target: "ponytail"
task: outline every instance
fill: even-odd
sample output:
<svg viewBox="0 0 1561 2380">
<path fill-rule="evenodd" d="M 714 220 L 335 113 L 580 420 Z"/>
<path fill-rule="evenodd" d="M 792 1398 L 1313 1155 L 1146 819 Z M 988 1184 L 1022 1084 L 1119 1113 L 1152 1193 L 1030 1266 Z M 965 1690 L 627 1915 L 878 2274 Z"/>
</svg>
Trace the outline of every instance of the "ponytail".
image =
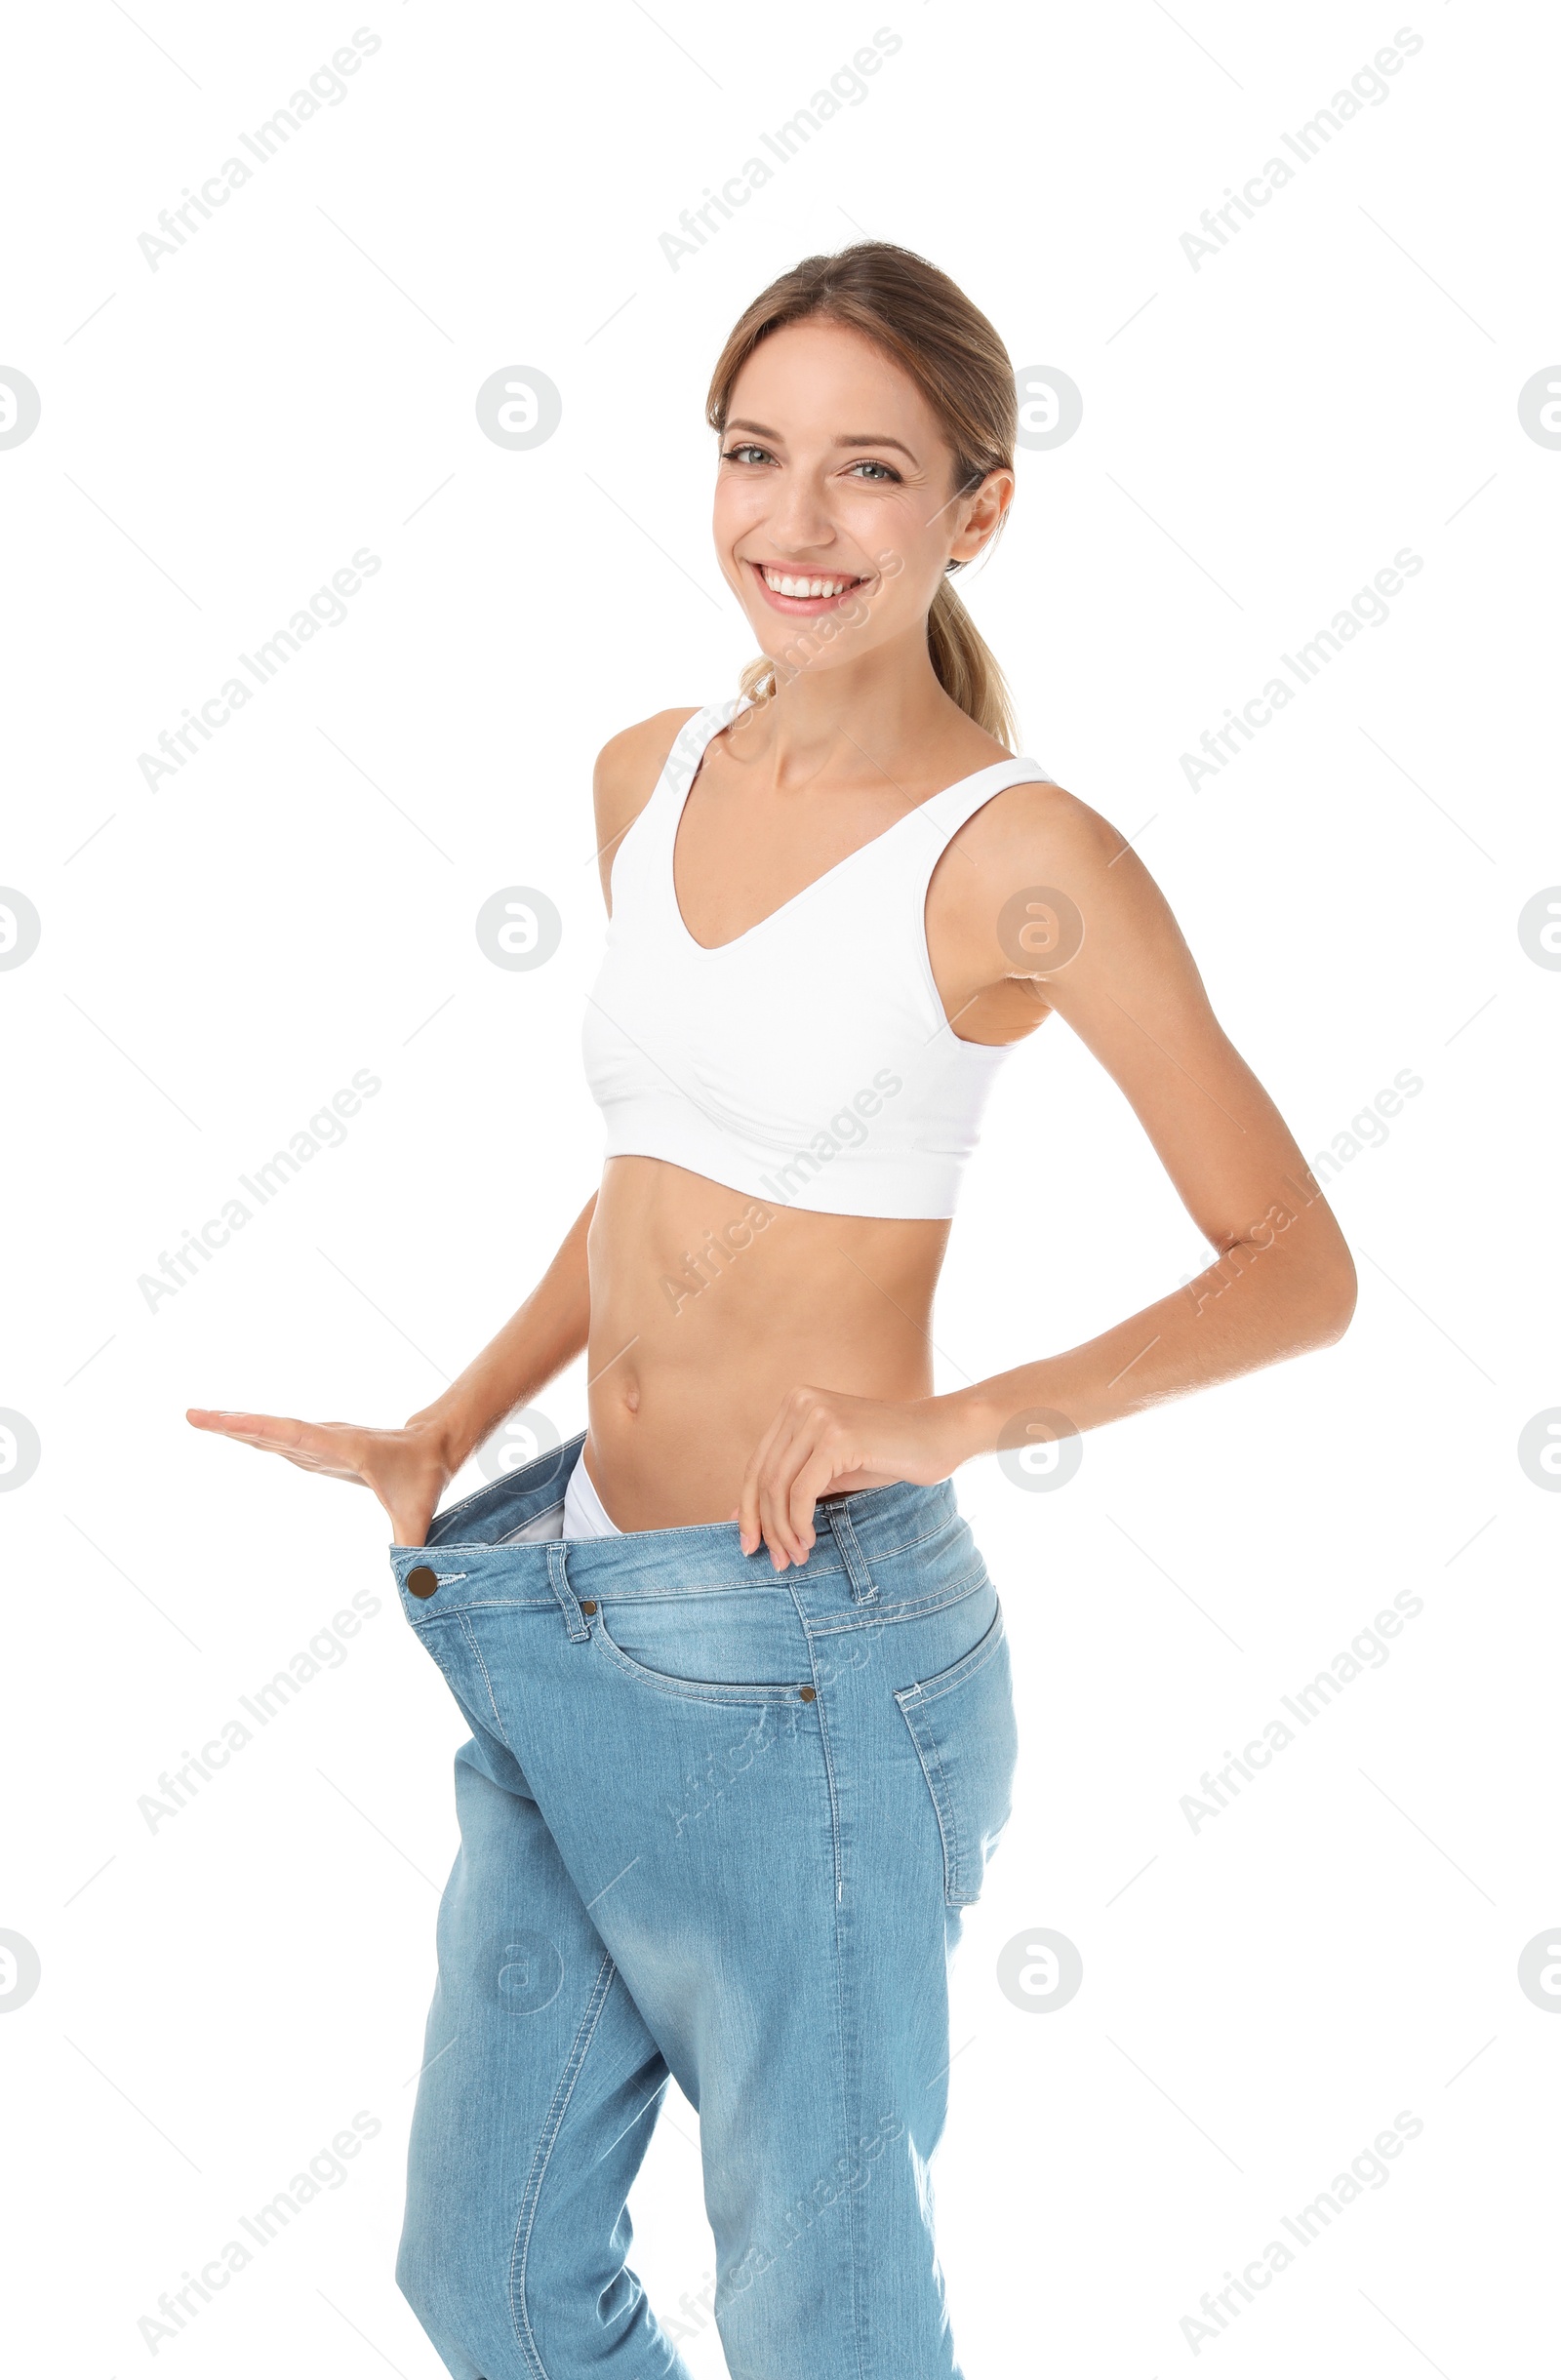
<svg viewBox="0 0 1561 2380">
<path fill-rule="evenodd" d="M 948 577 L 944 576 L 937 589 L 928 618 L 929 652 L 938 680 L 950 698 L 991 736 L 1017 753 L 1020 739 L 1011 697 L 1003 673 Z"/>
</svg>

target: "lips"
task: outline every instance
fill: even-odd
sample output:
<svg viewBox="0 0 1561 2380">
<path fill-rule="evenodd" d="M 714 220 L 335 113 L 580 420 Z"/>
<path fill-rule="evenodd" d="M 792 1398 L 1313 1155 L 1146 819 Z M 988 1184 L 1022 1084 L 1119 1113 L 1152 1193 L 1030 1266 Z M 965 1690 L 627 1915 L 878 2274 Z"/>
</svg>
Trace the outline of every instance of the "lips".
<svg viewBox="0 0 1561 2380">
<path fill-rule="evenodd" d="M 843 606 L 871 581 L 867 577 L 844 573 L 808 572 L 776 562 L 752 562 L 747 565 L 766 602 L 778 611 L 790 615 L 815 616 Z M 821 589 L 828 592 L 786 593 L 784 588 Z"/>
</svg>

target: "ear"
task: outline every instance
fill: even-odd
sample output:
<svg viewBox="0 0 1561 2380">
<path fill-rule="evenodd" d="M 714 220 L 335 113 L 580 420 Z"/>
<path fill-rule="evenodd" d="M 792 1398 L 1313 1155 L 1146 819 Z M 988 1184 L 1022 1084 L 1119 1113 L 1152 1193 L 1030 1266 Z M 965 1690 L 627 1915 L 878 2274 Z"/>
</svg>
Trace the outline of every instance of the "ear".
<svg viewBox="0 0 1561 2380">
<path fill-rule="evenodd" d="M 966 563 L 976 558 L 995 534 L 1014 496 L 1016 484 L 1012 469 L 1000 468 L 987 473 L 979 486 L 960 501 L 961 525 L 950 548 L 950 560 Z"/>
</svg>

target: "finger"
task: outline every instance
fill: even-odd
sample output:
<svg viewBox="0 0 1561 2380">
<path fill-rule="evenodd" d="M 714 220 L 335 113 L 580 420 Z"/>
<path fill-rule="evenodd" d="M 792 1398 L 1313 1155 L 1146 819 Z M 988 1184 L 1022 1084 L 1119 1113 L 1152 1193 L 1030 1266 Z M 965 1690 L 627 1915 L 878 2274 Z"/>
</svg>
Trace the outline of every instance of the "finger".
<svg viewBox="0 0 1561 2380">
<path fill-rule="evenodd" d="M 340 1424 L 323 1427 L 293 1417 L 189 1408 L 186 1415 L 195 1425 L 263 1450 L 277 1452 L 300 1467 L 366 1485 L 361 1467 L 366 1433 Z"/>
<path fill-rule="evenodd" d="M 813 1520 L 817 1491 L 806 1483 L 819 1475 L 819 1456 L 803 1441 L 793 1446 L 783 1469 L 777 1474 L 774 1484 L 776 1521 L 793 1562 L 800 1567 L 806 1563 L 817 1539 Z M 825 1482 L 831 1474 L 826 1460 L 821 1475 Z"/>
<path fill-rule="evenodd" d="M 793 1530 L 806 1549 L 802 1557 L 804 1562 L 817 1541 L 815 1510 L 818 1497 L 827 1489 L 833 1479 L 852 1466 L 840 1463 L 823 1445 L 815 1448 L 798 1470 L 792 1482 L 788 1503 L 788 1517 Z"/>
<path fill-rule="evenodd" d="M 785 1419 L 785 1410 L 782 1407 L 767 1429 L 750 1457 L 744 1471 L 739 1505 L 740 1541 L 743 1554 L 750 1555 L 756 1551 L 763 1540 L 759 1484 L 762 1468 Z"/>
<path fill-rule="evenodd" d="M 295 1445 L 300 1443 L 308 1425 L 297 1418 L 211 1408 L 187 1408 L 186 1419 L 199 1428 L 246 1441 L 260 1439 L 271 1445 Z"/>
<path fill-rule="evenodd" d="M 350 1458 L 362 1434 L 353 1432 L 339 1436 L 331 1429 L 310 1424 L 297 1417 L 190 1408 L 186 1416 L 198 1426 L 271 1450 L 289 1452 L 299 1460 L 309 1459 L 334 1465 Z M 343 1425 L 334 1425 L 336 1432 Z"/>
<path fill-rule="evenodd" d="M 783 1462 L 790 1435 L 791 1414 L 784 1406 L 751 1464 L 753 1508 L 756 1522 L 756 1541 L 768 1547 L 773 1567 L 778 1572 L 785 1567 L 790 1559 L 777 1503 L 775 1478 L 777 1465 Z"/>
<path fill-rule="evenodd" d="M 785 1567 L 790 1558 L 777 1515 L 775 1495 L 768 1464 L 756 1483 L 758 1539 L 768 1549 L 774 1570 L 779 1571 Z"/>
<path fill-rule="evenodd" d="M 818 1537 L 813 1516 L 818 1497 L 842 1468 L 831 1449 L 832 1420 L 826 1409 L 814 1408 L 795 1414 L 789 1439 L 779 1461 L 772 1457 L 771 1472 L 776 1497 L 776 1519 L 791 1556 L 799 1565 L 805 1563 Z"/>
<path fill-rule="evenodd" d="M 806 1557 L 806 1546 L 790 1521 L 790 1485 L 809 1451 L 807 1441 L 798 1435 L 794 1425 L 783 1434 L 765 1466 L 760 1485 L 760 1507 L 765 1536 L 778 1571 L 793 1562 L 800 1564 Z"/>
</svg>

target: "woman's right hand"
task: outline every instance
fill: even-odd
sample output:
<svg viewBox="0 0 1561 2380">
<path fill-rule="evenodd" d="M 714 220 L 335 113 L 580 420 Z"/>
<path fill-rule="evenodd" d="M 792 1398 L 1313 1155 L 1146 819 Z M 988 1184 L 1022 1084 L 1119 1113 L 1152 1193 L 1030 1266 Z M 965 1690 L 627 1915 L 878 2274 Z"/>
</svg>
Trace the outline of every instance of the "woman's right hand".
<svg viewBox="0 0 1561 2380">
<path fill-rule="evenodd" d="M 191 1408 L 185 1417 L 194 1426 L 281 1455 L 300 1467 L 361 1485 L 376 1494 L 389 1516 L 395 1544 L 422 1546 L 441 1494 L 459 1466 L 450 1459 L 450 1449 L 438 1434 L 425 1428 L 375 1429 L 340 1422 L 311 1423 L 296 1418 Z"/>
</svg>

